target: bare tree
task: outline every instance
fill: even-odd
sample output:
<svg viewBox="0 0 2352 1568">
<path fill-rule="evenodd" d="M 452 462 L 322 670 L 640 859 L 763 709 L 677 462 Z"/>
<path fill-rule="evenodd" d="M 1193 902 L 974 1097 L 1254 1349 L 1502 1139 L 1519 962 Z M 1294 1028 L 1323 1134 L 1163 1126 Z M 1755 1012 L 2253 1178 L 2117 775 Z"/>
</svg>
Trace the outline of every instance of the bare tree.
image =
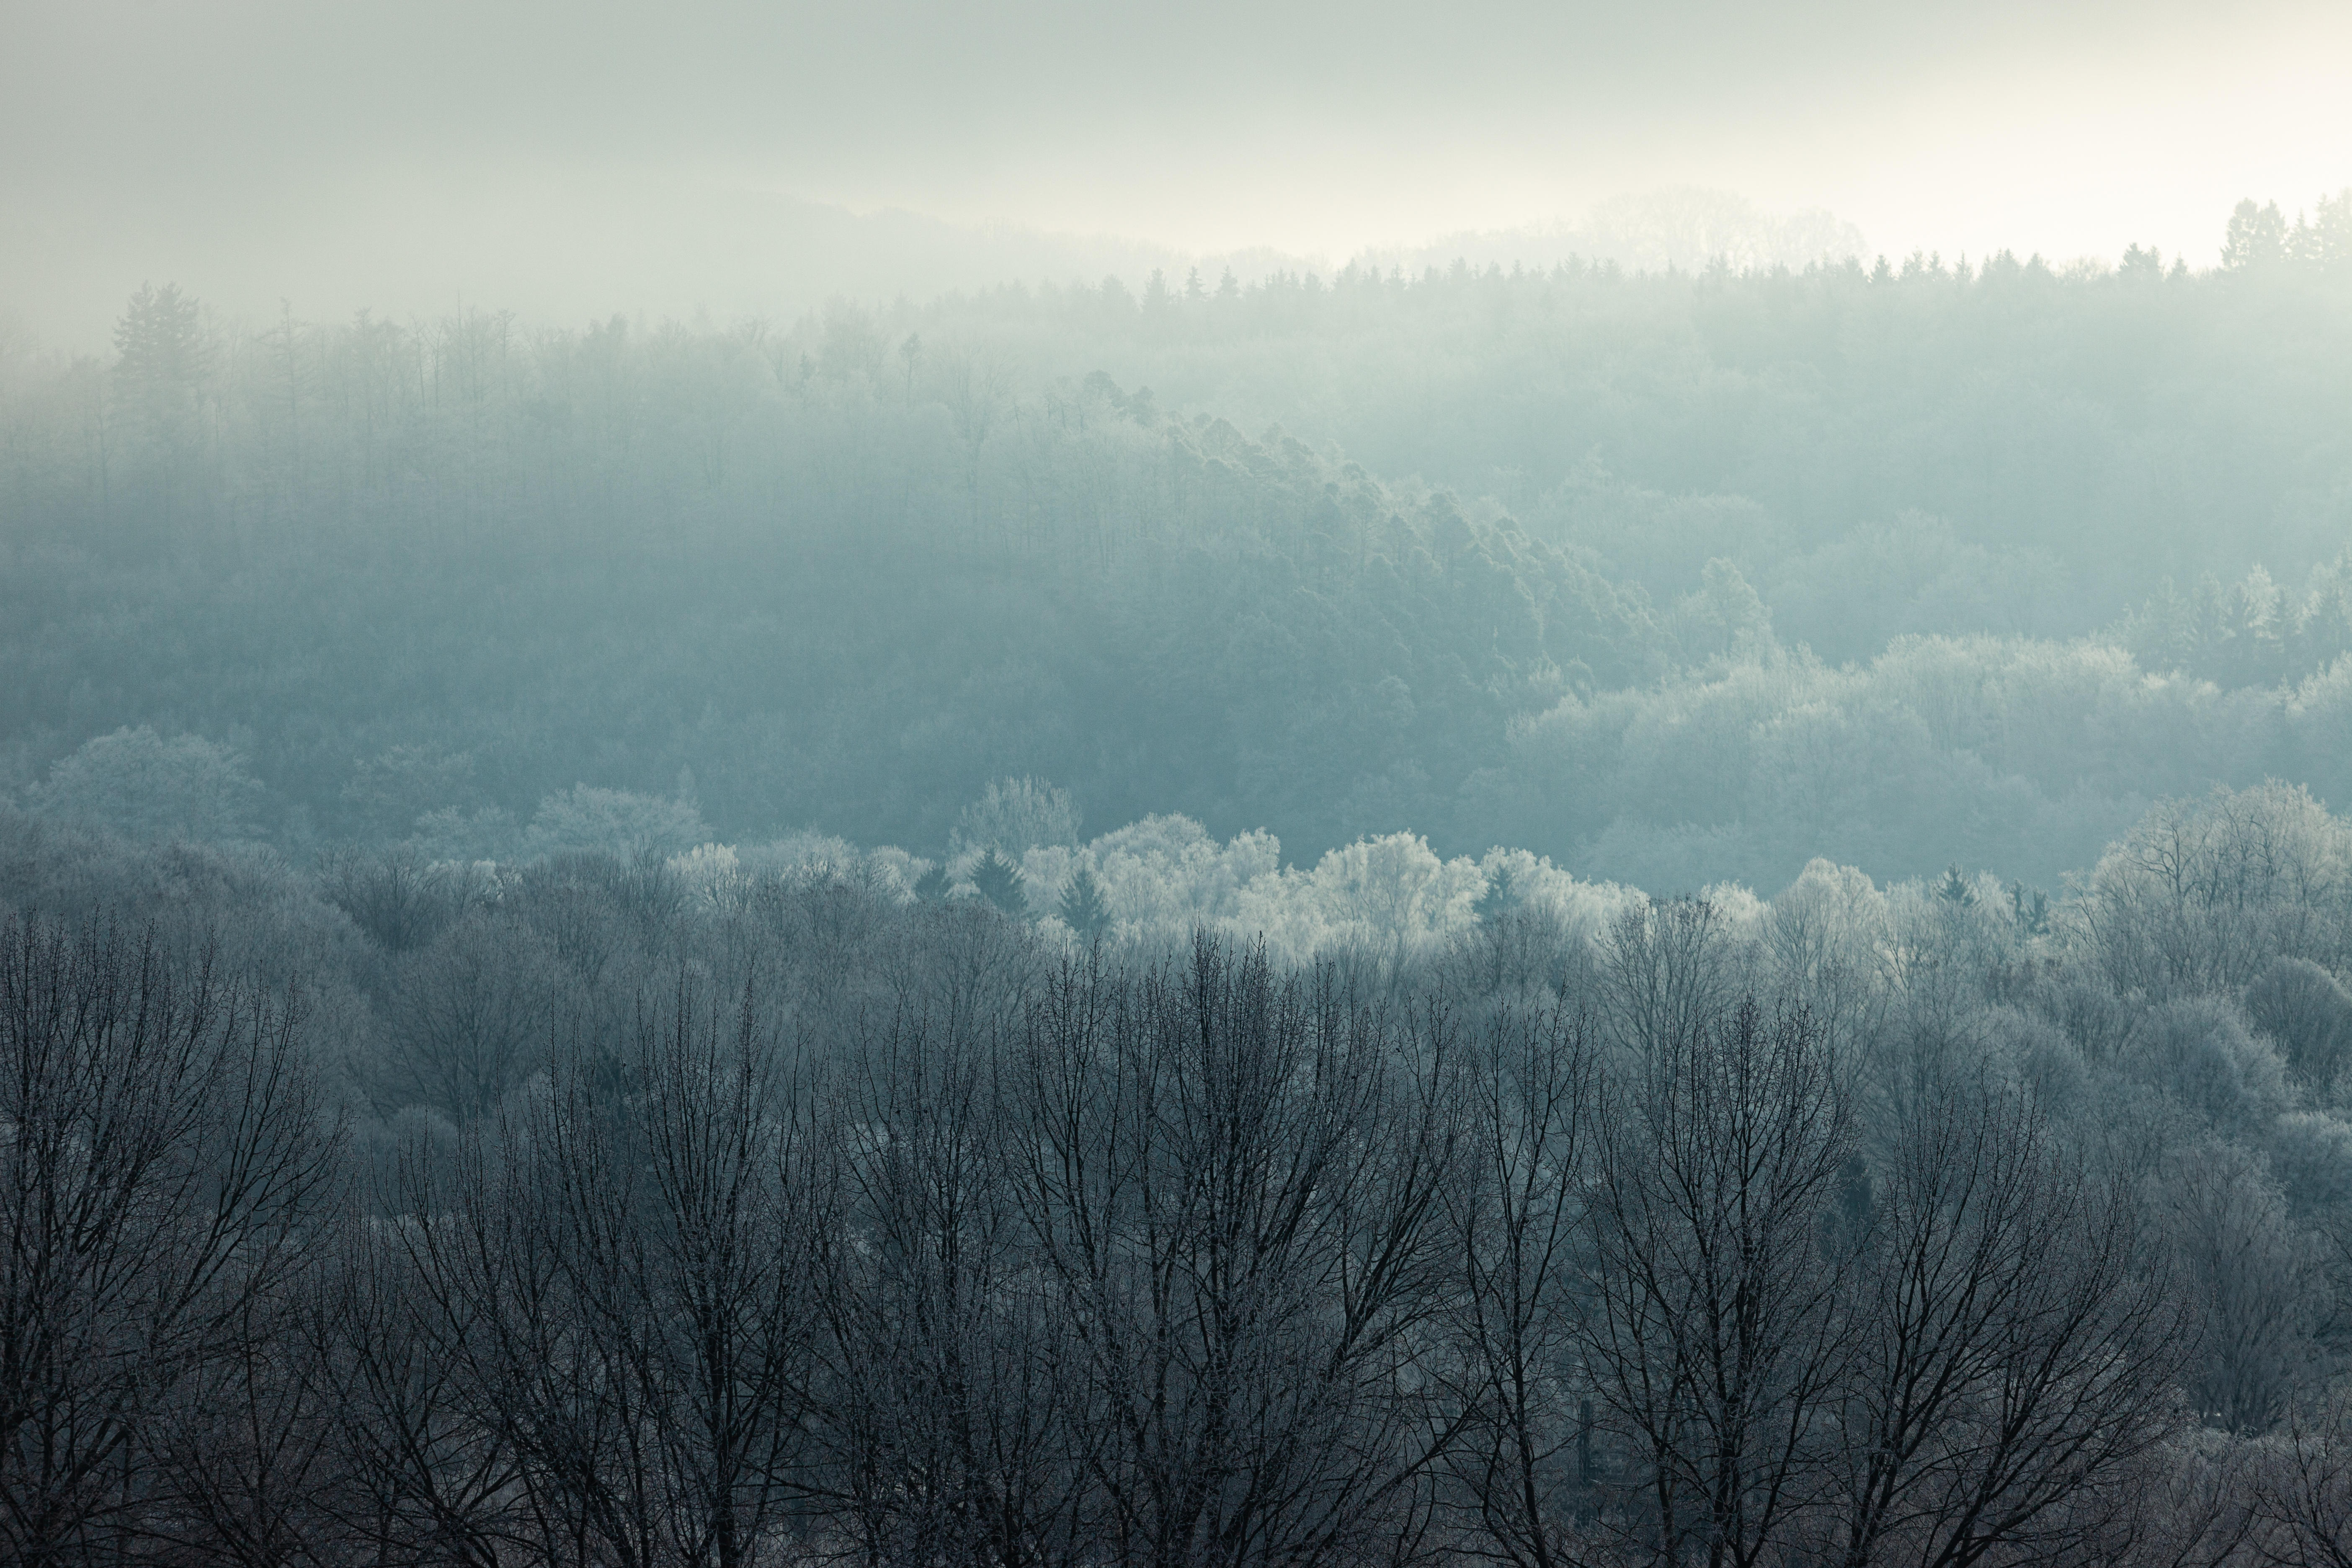
<svg viewBox="0 0 2352 1568">
<path fill-rule="evenodd" d="M 299 1005 L 220 974 L 208 953 L 173 963 L 153 942 L 106 927 L 68 928 L 11 916 L 0 927 L 0 1556 L 35 1565 L 91 1552 L 103 1536 L 117 1550 L 162 1521 L 148 1458 L 167 1414 L 205 1379 L 255 1365 L 257 1338 L 271 1333 L 275 1300 L 299 1270 L 310 1241 L 304 1221 L 336 1176 L 339 1137 L 323 1114 L 298 1038 Z"/>
<path fill-rule="evenodd" d="M 2133 1504 L 2142 1460 L 2180 1428 L 2177 1384 L 2188 1325 L 2168 1298 L 2168 1276 L 2127 1177 L 2095 1174 L 2053 1144 L 2035 1109 L 2015 1092 L 1962 1075 L 1941 1075 L 1897 1100 L 1874 1171 L 1857 1300 L 1858 1352 L 1835 1404 L 1840 1458 L 1831 1550 L 1850 1568 L 1887 1562 L 1964 1568 L 1997 1552 L 2057 1562 L 2113 1533 L 2119 1512 Z"/>
<path fill-rule="evenodd" d="M 2163 1184 L 2178 1291 L 2196 1327 L 2196 1355 L 2188 1370 L 2188 1394 L 2199 1415 L 2210 1424 L 2242 1436 L 2265 1432 L 2284 1415 L 2311 1369 L 2314 1256 L 2288 1217 L 2284 1196 L 2258 1158 L 2233 1145 L 2210 1142 L 2175 1154 Z"/>
<path fill-rule="evenodd" d="M 1007 1167 L 1017 1158 L 998 1107 L 993 1029 L 940 1027 L 904 1016 L 866 1047 L 841 1105 L 851 1245 L 831 1249 L 836 1270 L 827 1296 L 833 1363 L 825 1409 L 839 1516 L 867 1561 L 990 1563 L 1001 1568 L 1086 1560 L 1093 1546 L 1079 1529 L 1093 1454 L 1084 1367 L 1055 1297 L 1034 1269 Z"/>
<path fill-rule="evenodd" d="M 2255 1510 L 2263 1527 L 2257 1537 L 2260 1560 L 2277 1568 L 2352 1568 L 2352 1411 L 2341 1396 L 2323 1404 L 2298 1407 L 2290 1415 L 2284 1443 L 2263 1457 L 2252 1488 Z"/>
<path fill-rule="evenodd" d="M 310 1355 L 320 1369 L 343 1485 L 329 1504 L 337 1531 L 379 1564 L 451 1564 L 457 1568 L 497 1568 L 506 1552 L 543 1548 L 516 1452 L 502 1422 L 485 1410 L 467 1376 L 468 1362 L 436 1337 L 454 1331 L 463 1344 L 466 1322 L 447 1323 L 434 1315 L 439 1298 L 416 1273 L 415 1254 L 404 1234 L 418 1221 L 357 1215 L 346 1216 L 337 1264 L 305 1328 Z"/>
<path fill-rule="evenodd" d="M 148 1536 L 196 1560 L 259 1568 L 341 1563 L 349 1539 L 340 1527 L 338 1505 L 349 1477 L 336 1436 L 331 1377 L 321 1357 L 328 1349 L 301 1331 L 325 1272 L 314 1264 L 286 1288 L 244 1301 L 242 1321 L 220 1354 L 194 1371 L 153 1420 L 142 1455 L 158 1501 L 146 1519 Z"/>
<path fill-rule="evenodd" d="M 462 1121 L 486 1114 L 541 1066 L 547 1042 L 569 1005 L 567 975 L 550 945 L 515 921 L 478 913 L 457 922 L 423 949 L 398 961 L 383 1006 L 393 1037 L 373 1077 L 379 1102 L 394 1108 L 422 1104 Z"/>
<path fill-rule="evenodd" d="M 2352 872 L 2352 850 L 2343 828 L 2303 788 L 2273 780 L 2240 792 L 2218 785 L 2206 798 L 2162 800 L 2100 859 L 2072 914 L 2084 946 L 2118 990 L 2142 989 L 2158 995 L 2245 985 L 2279 955 L 2334 963 L 2343 954 L 2345 891 Z"/>
<path fill-rule="evenodd" d="M 634 1039 L 616 1050 L 575 1050 L 543 1099 L 470 1142 L 454 1180 L 411 1184 L 402 1233 L 431 1310 L 433 1351 L 463 1368 L 477 1419 L 513 1447 L 542 1534 L 576 1557 L 592 1551 L 628 1568 L 676 1563 L 738 1568 L 781 1526 L 797 1489 L 817 1244 L 831 1220 L 805 1088 L 777 1066 L 751 1008 L 740 1007 L 732 1028 L 682 983 L 672 1003 L 642 1010 Z"/>
<path fill-rule="evenodd" d="M 1425 1536 L 1429 1466 L 1451 1436 L 1430 1371 L 1454 1275 L 1443 1201 L 1459 1155 L 1452 1063 L 1411 1064 L 1396 1031 L 1328 982 L 1274 973 L 1262 950 L 1238 954 L 1202 937 L 1184 967 L 1120 974 L 1069 969 L 1030 1007 L 1015 1086 L 1019 1200 L 1045 1277 L 1085 1359 L 1091 1419 L 1101 1426 L 1091 1531 L 1118 1561 L 1154 1564 L 1318 1563 L 1343 1556 L 1410 1553 Z"/>
<path fill-rule="evenodd" d="M 1715 905 L 1701 898 L 1638 901 L 1625 909 L 1611 924 L 1601 944 L 1599 996 L 1602 1016 L 1622 1045 L 1641 1051 L 1668 1038 L 1694 1038 L 1733 1005 L 1738 990 L 1738 951 Z"/>
<path fill-rule="evenodd" d="M 2259 1506 L 2257 1480 L 2265 1458 L 2255 1446 L 2195 1428 L 2147 1452 L 2118 1487 L 2111 1483 L 2093 1488 L 2089 1499 L 2095 1524 L 2060 1561 L 2130 1563 L 2135 1568 L 2235 1568 L 2259 1559 L 2265 1526 Z M 2000 1553 L 2000 1561 L 2035 1561 L 2031 1547 Z"/>
<path fill-rule="evenodd" d="M 1608 1523 L 1622 1545 L 1666 1563 L 1750 1568 L 1790 1549 L 1831 1483 L 1834 1400 L 1853 1360 L 1857 1335 L 1846 1297 L 1858 1249 L 1833 1213 L 1849 1177 L 1856 1141 L 1851 1099 L 1831 1051 L 1802 1012 L 1767 1018 L 1752 1000 L 1709 1017 L 1671 1012 L 1610 1082 L 1596 1152 L 1589 1310 L 1580 1322 L 1583 1358 L 1619 1445 Z"/>
<path fill-rule="evenodd" d="M 387 952 L 406 952 L 428 943 L 465 912 L 477 892 L 468 876 L 453 868 L 432 864 L 412 847 L 397 846 L 370 853 L 344 847 L 321 858 L 320 885 L 322 895 L 343 910 L 369 939 Z"/>
<path fill-rule="evenodd" d="M 1585 1209 L 1597 1059 L 1587 1019 L 1554 1009 L 1501 1011 L 1489 1020 L 1470 1057 L 1465 1174 L 1455 1199 L 1457 1238 L 1466 1272 L 1457 1330 L 1465 1351 L 1463 1403 L 1474 1415 L 1445 1462 L 1449 1475 L 1471 1503 L 1484 1551 L 1519 1568 L 1552 1568 L 1578 1561 L 1579 1527 L 1587 1521 L 1594 1473 L 1591 1390 L 1576 1375 L 1573 1322 L 1588 1233 Z"/>
</svg>

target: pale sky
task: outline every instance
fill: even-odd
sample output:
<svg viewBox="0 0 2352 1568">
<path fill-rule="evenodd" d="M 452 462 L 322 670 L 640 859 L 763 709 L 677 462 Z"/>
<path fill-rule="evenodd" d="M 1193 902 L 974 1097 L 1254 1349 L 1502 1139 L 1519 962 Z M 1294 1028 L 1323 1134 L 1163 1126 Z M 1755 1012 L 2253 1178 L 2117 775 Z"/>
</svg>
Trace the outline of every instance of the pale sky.
<svg viewBox="0 0 2352 1568">
<path fill-rule="evenodd" d="M 1608 196 L 1692 184 L 1737 192 L 1770 211 L 1823 207 L 1859 226 L 1874 251 L 2114 257 L 2134 240 L 2209 264 L 2230 205 L 2244 195 L 2296 205 L 2352 183 L 2352 5 L 2121 3 L 1533 4 L 545 4 L 531 0 L 0 0 L 0 310 L 51 344 L 86 347 L 140 280 L 173 279 L 233 310 L 419 310 L 453 297 L 550 311 L 797 309 L 808 289 L 856 287 L 823 270 L 761 195 L 1215 252 L 1257 246 L 1339 260 L 1360 248 L 1568 218 Z"/>
</svg>

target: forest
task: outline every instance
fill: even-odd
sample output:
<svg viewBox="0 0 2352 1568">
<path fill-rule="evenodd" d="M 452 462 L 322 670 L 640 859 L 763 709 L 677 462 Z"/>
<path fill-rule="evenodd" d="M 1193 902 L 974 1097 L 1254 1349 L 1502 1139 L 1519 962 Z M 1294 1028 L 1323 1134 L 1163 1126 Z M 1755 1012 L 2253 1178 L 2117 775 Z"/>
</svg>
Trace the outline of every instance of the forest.
<svg viewBox="0 0 2352 1568">
<path fill-rule="evenodd" d="M 1887 888 L 1822 858 L 1768 902 L 1732 887 L 1682 900 L 1584 883 L 1521 851 L 1446 865 L 1404 835 L 1329 857 L 1293 888 L 1268 845 L 1220 844 L 1182 818 L 1016 852 L 1067 803 L 1013 780 L 961 816 L 972 884 L 814 835 L 755 856 L 563 850 L 513 863 L 426 862 L 410 847 L 337 852 L 308 870 L 254 848 L 142 844 L 13 811 L 0 816 L 0 1024 L 10 1237 L 0 1343 L 0 1534 L 13 1561 L 287 1563 L 2320 1563 L 2352 1531 L 2352 1420 L 2338 1397 L 2352 1227 L 2352 827 L 2281 784 L 2158 806 L 2059 905 L 1962 873 Z"/>
<path fill-rule="evenodd" d="M 2352 190 L 2297 215 L 2242 203 L 2210 269 L 2134 247 L 2116 267 L 1994 256 L 1644 270 L 1580 261 L 1036 284 L 743 321 L 226 319 L 169 282 L 140 289 L 102 356 L 0 342 L 0 1560 L 38 1564 L 1338 1568 L 1341 1565 L 2347 1568 L 2352 1531 Z"/>
<path fill-rule="evenodd" d="M 1417 832 L 1449 857 L 1510 843 L 1652 889 L 1782 884 L 1818 854 L 1893 879 L 1980 866 L 2052 889 L 2161 797 L 2280 776 L 2343 800 L 2352 496 L 2348 198 L 2293 226 L 2251 205 L 2233 219 L 2232 265 L 2197 274 L 2141 251 L 2109 271 L 2019 261 L 1625 275 L 1611 268 L 1272 279 L 1248 289 L 1189 278 L 829 309 L 789 326 L 629 322 L 526 332 L 506 315 L 234 327 L 166 285 L 129 303 L 111 361 L 12 352 L 0 361 L 0 653 L 23 678 L 0 691 L 0 784 L 68 813 L 105 760 L 75 752 L 121 730 L 228 747 L 243 771 L 155 813 L 226 810 L 198 836 L 254 838 L 294 852 L 436 832 L 446 854 L 509 855 L 543 800 L 583 784 L 693 804 L 716 842 L 812 829 L 935 857 L 959 809 L 994 778 L 1049 778 L 1104 826 L 1181 812 L 1224 837 L 1263 828 L 1308 856 L 1372 835 Z"/>
</svg>

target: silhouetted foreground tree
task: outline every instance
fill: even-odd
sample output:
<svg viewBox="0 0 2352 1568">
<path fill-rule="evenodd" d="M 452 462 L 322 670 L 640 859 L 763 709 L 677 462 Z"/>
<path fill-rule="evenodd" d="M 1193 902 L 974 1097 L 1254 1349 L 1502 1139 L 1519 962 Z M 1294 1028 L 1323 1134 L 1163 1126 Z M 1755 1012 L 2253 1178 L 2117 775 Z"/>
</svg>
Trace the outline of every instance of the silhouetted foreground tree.
<svg viewBox="0 0 2352 1568">
<path fill-rule="evenodd" d="M 1639 1037 L 1635 1058 L 1609 1093 L 1598 1155 L 1589 1312 L 1580 1347 L 1625 1454 L 1624 1502 L 1609 1516 L 1622 1547 L 1667 1561 L 1749 1565 L 1786 1555 L 1824 1489 L 1830 1402 L 1853 1368 L 1863 1317 L 1851 1288 L 1860 1258 L 1859 1238 L 1837 1210 L 1853 1152 L 1853 1111 L 1826 1043 L 1801 1013 L 1768 1019 L 1751 1000 Z"/>
<path fill-rule="evenodd" d="M 1094 1446 L 1088 1536 L 1116 1561 L 1156 1564 L 1347 1562 L 1412 1547 L 1428 1527 L 1426 1472 L 1459 1422 L 1433 1373 L 1452 1356 L 1439 1328 L 1457 1279 L 1443 1202 L 1460 1163 L 1459 1088 L 1444 1037 L 1408 1029 L 1344 989 L 1331 973 L 1276 974 L 1261 950 L 1237 952 L 1202 941 L 1185 963 L 1126 975 L 1070 967 L 1024 1018 L 1009 1097 L 1020 1154 L 1012 1179 L 1042 1282 L 1066 1318 Z"/>
<path fill-rule="evenodd" d="M 0 1555 L 25 1564 L 86 1561 L 146 1533 L 241 1536 L 265 1556 L 279 1551 L 267 1448 L 283 1430 L 239 1421 L 238 1400 L 256 1391 L 255 1417 L 299 1399 L 273 1384 L 298 1370 L 268 1352 L 299 1337 L 293 1313 L 315 1246 L 313 1216 L 331 1210 L 339 1138 L 326 1122 L 299 1035 L 299 998 L 268 994 L 223 972 L 209 952 L 174 962 L 155 942 L 106 925 L 71 926 L 12 917 L 0 925 Z M 215 1425 L 190 1430 L 191 1400 Z M 188 1497 L 169 1494 L 173 1479 L 198 1484 Z"/>
<path fill-rule="evenodd" d="M 1952 1568 L 2002 1555 L 2068 1561 L 2129 1533 L 2117 1511 L 2136 1502 L 2142 1458 L 2175 1431 L 2186 1318 L 2151 1247 L 2151 1228 L 2128 1179 L 2090 1170 L 2054 1147 L 2038 1110 L 2015 1094 L 1974 1078 L 1937 1074 L 1900 1093 L 1851 1238 L 1858 1247 L 1854 1363 L 1832 1397 L 1831 1551 L 1850 1568 L 1887 1560 Z"/>
<path fill-rule="evenodd" d="M 1599 1058 L 1589 1021 L 1552 1006 L 1503 1008 L 1482 1029 L 1465 1061 L 1465 1176 L 1450 1193 L 1464 1272 L 1453 1330 L 1459 1342 L 1463 1426 L 1445 1456 L 1444 1500 L 1465 1516 L 1456 1529 L 1514 1568 L 1549 1568 L 1582 1559 L 1579 1524 L 1591 1522 L 1595 1468 L 1593 1402 L 1589 1380 L 1566 1374 L 1576 1363 L 1580 1271 L 1590 1253 L 1584 1227 Z"/>
<path fill-rule="evenodd" d="M 1035 1276 L 1016 1203 L 1019 1134 L 1000 1102 L 992 1030 L 961 1017 L 908 1013 L 866 1043 L 846 1075 L 838 1104 L 850 1127 L 839 1147 L 851 1244 L 829 1248 L 824 1430 L 835 1526 L 866 1562 L 935 1561 L 1013 1564 L 1083 1562 L 1090 1544 L 1082 1531 L 1096 1435 L 1087 1427 L 1082 1371 L 1055 1299 Z"/>
<path fill-rule="evenodd" d="M 9 921 L 0 973 L 7 1248 L 0 1286 L 5 1552 L 26 1563 L 708 1565 L 848 1562 L 1024 1568 L 1501 1562 L 1522 1566 L 2340 1563 L 2346 1426 L 2311 1375 L 2322 1265 L 2277 1188 L 2235 1145 L 2068 1120 L 2069 1087 L 2016 1011 L 1966 1012 L 1951 971 L 1987 901 L 1922 900 L 1908 955 L 1871 980 L 1778 926 L 1697 900 L 1633 904 L 1596 937 L 1502 910 L 1438 957 L 1286 964 L 1204 933 L 1173 951 L 1102 941 L 1052 952 L 981 900 L 902 902 L 826 878 L 731 883 L 699 904 L 618 863 L 573 858 L 501 885 L 425 944 L 376 954 L 370 983 L 443 997 L 466 957 L 465 986 L 541 985 L 503 1025 L 516 1065 L 453 1096 L 419 1075 L 405 1109 L 344 1139 L 310 1065 L 325 1047 L 289 993 L 263 991 L 200 950 L 39 919 Z M 2135 1027 L 2170 1040 L 2214 1008 L 2156 1003 Z M 385 1049 L 436 1060 L 396 1005 Z M 2083 973 L 2101 973 L 2122 928 L 2088 931 Z M 2116 1047 L 2119 1062 L 2174 1061 L 2145 1044 Z M 346 1093 L 406 1081 L 353 1069 Z M 1992 970 L 2015 996 L 2048 981 Z"/>
<path fill-rule="evenodd" d="M 670 1001 L 639 1016 L 632 1038 L 564 1060 L 540 1092 L 462 1143 L 446 1173 L 412 1161 L 400 1190 L 400 1272 L 415 1282 L 433 1358 L 456 1370 L 460 1412 L 511 1452 L 535 1550 L 629 1565 L 706 1562 L 729 1568 L 750 1562 L 798 1489 L 820 1272 L 814 1251 L 830 1228 L 827 1194 L 804 1101 L 746 1002 L 731 1026 L 684 984 Z"/>
</svg>

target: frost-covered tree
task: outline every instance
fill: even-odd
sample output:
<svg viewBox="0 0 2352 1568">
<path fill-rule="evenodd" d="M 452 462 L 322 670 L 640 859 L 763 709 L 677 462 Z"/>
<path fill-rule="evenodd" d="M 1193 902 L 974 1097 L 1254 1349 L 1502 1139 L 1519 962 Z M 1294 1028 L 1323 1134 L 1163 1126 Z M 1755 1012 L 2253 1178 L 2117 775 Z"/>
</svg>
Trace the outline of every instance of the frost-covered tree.
<svg viewBox="0 0 2352 1568">
<path fill-rule="evenodd" d="M 96 737 L 53 765 L 47 779 L 28 792 L 28 803 L 36 811 L 140 840 L 214 843 L 255 837 L 265 791 L 246 769 L 244 759 L 231 748 L 193 734 L 165 738 L 143 724 Z"/>
<path fill-rule="evenodd" d="M 696 806 L 689 801 L 582 784 L 542 798 L 525 836 L 524 847 L 530 856 L 544 856 L 571 851 L 598 851 L 633 859 L 648 855 L 665 857 L 681 853 L 709 837 Z"/>
<path fill-rule="evenodd" d="M 1014 860 L 1035 846 L 1076 846 L 1082 816 L 1067 792 L 1033 776 L 1003 778 L 991 783 L 978 800 L 965 806 L 950 836 L 951 851 L 961 855 L 992 848 Z"/>
</svg>

